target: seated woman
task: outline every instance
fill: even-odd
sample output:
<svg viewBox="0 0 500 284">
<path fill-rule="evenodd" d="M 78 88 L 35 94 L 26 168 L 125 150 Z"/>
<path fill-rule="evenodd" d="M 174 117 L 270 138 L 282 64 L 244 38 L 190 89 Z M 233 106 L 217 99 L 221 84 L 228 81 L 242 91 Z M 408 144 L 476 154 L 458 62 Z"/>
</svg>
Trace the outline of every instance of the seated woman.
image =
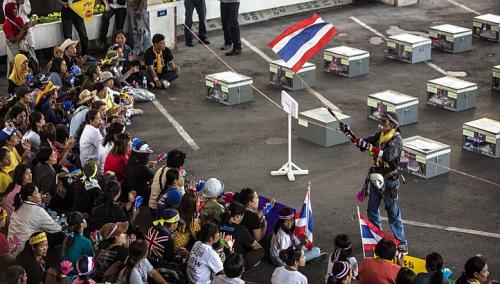
<svg viewBox="0 0 500 284">
<path fill-rule="evenodd" d="M 179 150 L 175 149 L 168 152 L 167 157 L 166 165 L 163 166 L 156 171 L 155 175 L 151 184 L 151 193 L 149 201 L 149 208 L 156 210 L 159 197 L 161 194 L 162 190 L 165 186 L 165 180 L 167 171 L 172 168 L 179 170 L 183 167 L 186 158 L 186 154 Z"/>
<path fill-rule="evenodd" d="M 33 284 L 37 284 L 44 283 L 45 276 L 45 272 L 48 267 L 46 265 L 46 258 L 49 245 L 46 233 L 38 231 L 29 235 L 28 240 L 22 242 L 23 249 L 17 257 L 16 260 L 16 264 L 24 268 L 27 273 L 27 282 L 24 283 Z"/>
<path fill-rule="evenodd" d="M 103 71 L 108 71 L 112 73 L 114 77 L 114 86 L 119 88 L 123 85 L 128 85 L 127 79 L 140 71 L 140 66 L 133 66 L 127 70 L 124 70 L 124 68 L 120 61 L 120 56 L 117 50 L 111 50 L 107 51 L 106 56 L 101 62 L 101 64 Z M 115 47 L 119 49 L 121 47 Z"/>
<path fill-rule="evenodd" d="M 149 284 L 148 280 L 152 280 L 156 283 L 161 284 L 166 284 L 168 283 L 161 275 L 151 264 L 146 257 L 147 253 L 147 243 L 143 240 L 136 240 L 130 244 L 129 249 L 129 255 L 126 260 L 125 264 L 125 268 L 120 271 L 118 275 L 118 279 L 117 283 L 138 284 Z"/>
<path fill-rule="evenodd" d="M 30 143 L 30 164 L 36 156 L 38 152 L 41 143 L 40 134 L 42 128 L 45 123 L 45 119 L 42 113 L 37 111 L 33 111 L 30 116 L 29 121 L 28 130 L 24 134 L 22 139 Z"/>
<path fill-rule="evenodd" d="M 280 257 L 280 252 L 285 249 L 286 249 L 292 245 L 304 245 L 307 243 L 307 239 L 303 238 L 300 242 L 294 234 L 295 232 L 295 219 L 294 217 L 295 213 L 292 209 L 288 208 L 282 208 L 279 212 L 279 220 L 276 224 L 274 228 L 274 232 L 272 236 L 270 250 L 270 254 L 271 262 L 276 266 L 284 266 L 285 264 Z M 306 261 L 308 261 L 317 257 L 320 255 L 320 250 L 318 247 L 314 247 L 310 250 L 304 249 Z"/>
<path fill-rule="evenodd" d="M 7 188 L 4 194 L 2 201 L 2 207 L 6 210 L 7 214 L 6 221 L 7 228 L 10 222 L 10 217 L 14 209 L 14 205 L 15 197 L 20 191 L 22 186 L 32 182 L 32 170 L 27 166 L 22 164 L 18 165 L 14 171 L 14 176 L 13 180 Z"/>
<path fill-rule="evenodd" d="M 107 157 L 112 149 L 116 139 L 116 135 L 123 132 L 126 126 L 122 123 L 116 121 L 111 123 L 109 127 L 106 130 L 106 134 L 102 140 L 99 145 L 98 152 L 98 160 L 99 172 L 102 176 L 104 173 L 104 167 Z M 128 150 L 127 155 L 129 151 Z"/>
<path fill-rule="evenodd" d="M 243 188 L 240 192 L 235 193 L 234 200 L 239 202 L 245 206 L 245 211 L 243 219 L 240 224 L 248 229 L 248 230 L 253 236 L 257 241 L 261 241 L 265 234 L 267 229 L 267 223 L 264 214 L 262 210 L 257 211 L 259 203 L 259 196 L 256 191 L 250 188 Z"/>
<path fill-rule="evenodd" d="M 185 220 L 186 224 L 178 227 L 177 234 L 173 237 L 174 243 L 174 249 L 187 248 L 189 251 L 196 240 L 196 234 L 201 230 L 200 222 L 198 216 L 198 210 L 200 202 L 199 198 L 197 194 L 193 192 L 186 192 L 183 196 L 179 205 L 178 210 L 181 219 Z"/>
<path fill-rule="evenodd" d="M 96 264 L 94 258 L 90 256 L 82 255 L 76 262 L 74 266 L 77 273 L 78 274 L 68 279 L 68 283 L 75 284 L 98 284 L 92 278 L 94 273 Z"/>
<path fill-rule="evenodd" d="M 25 55 L 21 54 L 17 54 L 14 58 L 14 62 L 12 71 L 8 78 L 8 92 L 11 96 L 15 95 L 16 89 L 21 86 L 28 86 L 29 82 L 25 79 L 27 74 L 32 72 L 28 65 L 28 59 Z"/>
<path fill-rule="evenodd" d="M 56 92 L 59 87 L 55 86 L 52 81 L 48 81 L 48 83 L 44 87 L 42 91 L 38 93 L 35 102 L 35 109 L 43 114 L 47 122 L 53 123 L 55 125 L 59 124 L 63 124 L 66 122 L 65 118 L 61 113 L 61 112 L 56 106 Z"/>
<path fill-rule="evenodd" d="M 52 61 L 52 65 L 49 76 L 54 85 L 59 86 L 57 101 L 62 102 L 71 98 L 75 97 L 76 93 L 74 78 L 71 82 L 71 76 L 68 71 L 68 68 L 64 59 L 56 58 Z"/>
<path fill-rule="evenodd" d="M 115 223 L 105 223 L 100 230 L 100 234 L 103 239 L 98 245 L 98 251 L 95 258 L 96 262 L 96 270 L 94 275 L 96 280 L 101 280 L 106 270 L 113 264 L 118 261 L 124 262 L 128 255 L 129 241 L 133 241 L 135 238 L 129 238 L 126 233 L 128 230 L 129 226 L 128 222 L 119 222 Z"/>
<path fill-rule="evenodd" d="M 226 209 L 226 210 L 222 215 L 222 223 L 219 227 L 220 232 L 233 237 L 234 241 L 234 251 L 243 255 L 245 259 L 245 271 L 249 270 L 263 258 L 265 254 L 264 250 L 247 229 L 247 228 L 240 224 L 244 216 L 245 208 L 240 202 L 232 202 Z M 226 249 L 226 256 L 231 252 Z"/>
<path fill-rule="evenodd" d="M 7 123 L 11 123 L 23 136 L 28 127 L 27 113 L 25 107 L 18 105 L 14 105 L 10 110 L 7 117 Z"/>
<path fill-rule="evenodd" d="M 64 53 L 60 46 L 55 46 L 52 50 L 52 57 L 48 63 L 47 64 L 45 73 L 49 74 L 52 66 L 52 63 L 55 58 L 64 58 Z"/>
<path fill-rule="evenodd" d="M 78 259 L 79 259 L 83 256 L 94 256 L 93 247 L 91 241 L 87 238 L 83 236 L 84 229 L 87 229 L 87 224 L 82 213 L 78 212 L 73 212 L 69 214 L 67 221 L 68 225 L 68 231 L 62 245 L 62 260 L 68 260 L 75 266 Z"/>
<path fill-rule="evenodd" d="M 126 36 L 125 32 L 122 30 L 117 30 L 114 35 L 115 41 L 116 42 L 107 49 L 110 50 L 116 50 L 116 47 L 120 47 L 122 51 L 122 57 L 124 61 L 124 65 L 128 66 L 134 64 L 134 63 L 138 63 L 141 64 L 137 61 L 139 61 L 137 57 L 133 52 L 130 46 L 126 44 L 127 39 Z"/>
<path fill-rule="evenodd" d="M 26 41 L 26 37 L 28 30 L 36 24 L 36 22 L 32 21 L 25 23 L 22 17 L 19 16 L 18 11 L 18 5 L 14 2 L 10 2 L 5 5 L 4 13 L 5 15 L 5 20 L 3 24 L 3 29 L 6 39 L 6 43 L 8 47 L 9 51 L 12 55 L 20 54 L 22 53 L 29 56 L 37 65 L 32 67 L 38 71 L 38 63 L 35 52 L 32 46 L 29 45 L 28 41 Z"/>
<path fill-rule="evenodd" d="M 184 179 L 180 173 L 178 169 L 169 169 L 166 173 L 165 182 L 164 186 L 158 200 L 157 205 L 157 210 L 161 210 L 165 208 L 176 208 L 180 203 L 185 192 L 184 185 Z"/>
<path fill-rule="evenodd" d="M 25 242 L 26 242 L 34 232 L 43 231 L 52 234 L 60 233 L 62 228 L 59 224 L 55 222 L 51 216 L 40 205 L 42 201 L 40 192 L 39 192 L 37 187 L 32 183 L 25 184 L 27 185 L 22 186 L 20 191 L 16 196 L 14 206 L 14 211 L 11 216 L 8 232 L 8 239 L 12 240 L 14 235 L 20 240 L 20 246 L 18 251 L 23 251 Z M 61 235 L 56 235 L 52 236 L 52 239 L 55 243 L 62 241 Z"/>
<path fill-rule="evenodd" d="M 22 136 L 17 132 L 15 128 L 7 127 L 0 131 L 0 147 L 4 148 L 10 152 L 10 164 L 2 169 L 12 176 L 15 169 L 19 164 L 28 164 L 30 152 L 25 150 L 21 157 L 17 149 L 17 148 L 21 141 Z"/>
<path fill-rule="evenodd" d="M 286 263 L 286 266 L 281 266 L 275 269 L 272 275 L 271 280 L 272 284 L 291 283 L 304 284 L 308 283 L 307 277 L 298 271 L 299 267 L 305 266 L 305 258 L 304 253 L 301 246 L 293 245 L 280 253 L 283 261 Z"/>
<path fill-rule="evenodd" d="M 9 185 L 12 181 L 12 178 L 9 172 L 6 171 L 6 167 L 7 169 L 10 165 L 11 161 L 10 155 L 10 151 L 5 148 L 0 148 L 0 193 L 4 193 Z"/>
<path fill-rule="evenodd" d="M 138 141 L 134 139 L 136 141 L 132 143 L 132 149 L 126 169 L 125 174 L 126 172 L 123 191 L 126 193 L 135 190 L 138 196 L 143 196 L 143 204 L 148 204 L 150 193 L 150 188 L 149 186 L 155 174 L 150 169 L 154 167 L 155 161 L 149 161 L 150 154 L 154 152 L 147 143 L 146 141 Z"/>
<path fill-rule="evenodd" d="M 88 219 L 88 229 L 92 231 L 100 229 L 105 223 L 125 222 L 129 221 L 133 224 L 138 211 L 139 210 L 134 210 L 135 192 L 131 192 L 128 202 L 122 206 L 118 203 L 121 193 L 121 188 L 119 183 L 113 178 L 111 180 L 108 176 L 104 191 L 103 202 L 96 206 L 92 211 Z"/>
<path fill-rule="evenodd" d="M 100 80 L 101 70 L 100 65 L 96 63 L 92 63 L 87 69 L 85 73 L 87 76 L 86 80 L 83 83 L 80 88 L 80 90 L 87 90 L 91 92 L 95 90 L 96 90 L 96 85 L 99 80 Z"/>
<path fill-rule="evenodd" d="M 104 166 L 104 174 L 110 171 L 115 173 L 117 180 L 121 183 L 125 178 L 126 173 L 126 169 L 128 162 L 129 157 L 128 155 L 131 149 L 130 137 L 127 133 L 120 133 L 115 135 L 115 141 L 113 146 L 105 161 Z"/>
</svg>

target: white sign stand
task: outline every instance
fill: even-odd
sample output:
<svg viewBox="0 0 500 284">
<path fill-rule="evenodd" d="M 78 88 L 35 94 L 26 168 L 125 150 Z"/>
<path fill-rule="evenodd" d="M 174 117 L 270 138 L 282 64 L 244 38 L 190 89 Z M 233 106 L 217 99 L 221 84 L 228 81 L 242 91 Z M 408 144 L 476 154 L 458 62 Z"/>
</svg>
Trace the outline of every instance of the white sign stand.
<svg viewBox="0 0 500 284">
<path fill-rule="evenodd" d="M 297 119 L 298 115 L 298 104 L 289 94 L 282 90 L 281 101 L 282 105 L 284 109 L 288 114 L 288 160 L 279 170 L 275 171 L 271 171 L 271 176 L 276 176 L 287 175 L 289 181 L 294 181 L 295 179 L 294 175 L 307 175 L 309 170 L 303 170 L 293 163 L 291 157 L 291 136 L 292 120 L 292 116 Z"/>
</svg>

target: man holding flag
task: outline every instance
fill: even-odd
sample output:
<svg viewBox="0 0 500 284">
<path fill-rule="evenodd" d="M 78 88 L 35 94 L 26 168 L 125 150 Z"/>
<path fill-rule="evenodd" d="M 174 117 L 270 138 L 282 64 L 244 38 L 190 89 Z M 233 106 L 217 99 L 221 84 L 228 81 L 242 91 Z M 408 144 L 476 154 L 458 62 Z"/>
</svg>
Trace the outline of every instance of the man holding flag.
<svg viewBox="0 0 500 284">
<path fill-rule="evenodd" d="M 397 248 L 400 253 L 407 254 L 408 250 L 402 220 L 398 197 L 398 191 L 400 184 L 400 176 L 398 169 L 402 146 L 402 138 L 399 131 L 397 114 L 393 112 L 385 112 L 379 120 L 379 130 L 373 135 L 364 139 L 356 137 L 347 125 L 340 122 L 340 128 L 357 148 L 363 151 L 368 151 L 369 155 L 373 158 L 373 165 L 370 169 L 367 176 L 369 187 L 369 192 L 367 213 L 369 221 L 380 229 L 381 227 L 381 220 L 379 208 L 380 204 L 383 198 L 388 216 L 390 229 L 397 240 L 400 242 Z"/>
</svg>

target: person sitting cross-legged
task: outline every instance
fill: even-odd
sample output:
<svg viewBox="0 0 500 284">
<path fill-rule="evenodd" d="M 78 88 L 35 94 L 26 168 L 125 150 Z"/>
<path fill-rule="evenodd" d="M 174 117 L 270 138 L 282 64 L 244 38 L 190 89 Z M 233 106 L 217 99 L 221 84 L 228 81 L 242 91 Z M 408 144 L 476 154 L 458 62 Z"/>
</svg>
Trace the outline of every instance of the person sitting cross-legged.
<svg viewBox="0 0 500 284">
<path fill-rule="evenodd" d="M 151 87 L 167 89 L 172 81 L 178 78 L 179 67 L 174 64 L 172 52 L 165 44 L 165 37 L 161 34 L 155 34 L 152 40 L 153 46 L 147 49 L 144 55 L 144 59 L 148 72 L 148 82 Z"/>
</svg>

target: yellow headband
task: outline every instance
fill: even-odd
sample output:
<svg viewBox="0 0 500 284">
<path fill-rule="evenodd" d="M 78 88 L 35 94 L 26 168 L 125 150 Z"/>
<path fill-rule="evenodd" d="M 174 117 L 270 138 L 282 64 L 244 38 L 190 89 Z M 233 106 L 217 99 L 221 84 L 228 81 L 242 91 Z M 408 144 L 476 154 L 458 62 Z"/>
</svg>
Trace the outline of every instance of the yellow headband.
<svg viewBox="0 0 500 284">
<path fill-rule="evenodd" d="M 167 219 L 161 218 L 154 221 L 153 220 L 153 225 L 159 225 L 163 226 L 165 222 L 166 223 L 174 223 L 178 222 L 180 218 L 178 214 L 177 215 L 171 218 Z"/>
<path fill-rule="evenodd" d="M 35 245 L 45 241 L 47 241 L 47 237 L 45 233 L 46 232 L 42 232 L 34 236 L 32 236 L 29 240 L 29 245 Z"/>
</svg>

